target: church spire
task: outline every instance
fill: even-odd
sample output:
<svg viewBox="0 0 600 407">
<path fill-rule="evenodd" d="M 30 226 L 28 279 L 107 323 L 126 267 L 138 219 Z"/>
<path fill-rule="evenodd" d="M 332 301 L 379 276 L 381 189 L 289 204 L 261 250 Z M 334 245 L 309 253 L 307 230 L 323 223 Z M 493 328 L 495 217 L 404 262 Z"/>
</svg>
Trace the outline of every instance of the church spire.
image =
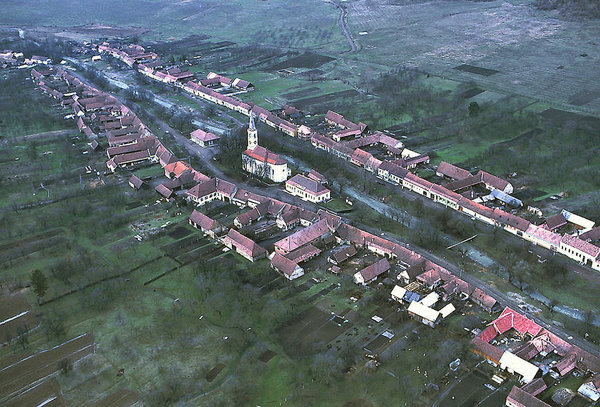
<svg viewBox="0 0 600 407">
<path fill-rule="evenodd" d="M 254 114 L 252 111 L 250 114 L 248 132 L 248 144 L 247 146 L 248 150 L 252 150 L 258 146 L 258 136 L 257 131 L 254 120 Z"/>
</svg>

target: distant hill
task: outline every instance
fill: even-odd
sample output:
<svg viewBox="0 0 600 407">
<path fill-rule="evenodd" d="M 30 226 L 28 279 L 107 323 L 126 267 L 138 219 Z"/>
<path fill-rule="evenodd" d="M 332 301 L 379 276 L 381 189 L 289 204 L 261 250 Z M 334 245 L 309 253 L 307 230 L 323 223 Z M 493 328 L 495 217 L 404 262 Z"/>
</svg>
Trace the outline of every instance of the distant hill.
<svg viewBox="0 0 600 407">
<path fill-rule="evenodd" d="M 538 8 L 544 10 L 557 10 L 565 15 L 577 17 L 582 16 L 594 18 L 600 18 L 600 0 L 535 0 L 534 5 Z"/>
</svg>

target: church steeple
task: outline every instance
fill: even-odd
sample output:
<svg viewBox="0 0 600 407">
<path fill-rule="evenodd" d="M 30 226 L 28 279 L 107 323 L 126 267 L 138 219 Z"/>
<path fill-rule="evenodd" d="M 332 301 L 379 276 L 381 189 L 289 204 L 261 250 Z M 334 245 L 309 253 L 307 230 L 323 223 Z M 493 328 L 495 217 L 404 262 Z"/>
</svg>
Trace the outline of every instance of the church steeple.
<svg viewBox="0 0 600 407">
<path fill-rule="evenodd" d="M 250 115 L 248 131 L 248 143 L 247 148 L 248 150 L 252 150 L 258 146 L 258 136 L 256 127 L 254 121 L 254 113 L 252 112 L 251 111 Z"/>
</svg>

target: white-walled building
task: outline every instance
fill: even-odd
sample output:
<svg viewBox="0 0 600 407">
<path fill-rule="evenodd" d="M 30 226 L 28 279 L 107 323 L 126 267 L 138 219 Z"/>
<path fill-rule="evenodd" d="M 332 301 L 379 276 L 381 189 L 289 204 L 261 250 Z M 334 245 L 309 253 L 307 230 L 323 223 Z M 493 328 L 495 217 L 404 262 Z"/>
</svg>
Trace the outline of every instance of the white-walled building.
<svg viewBox="0 0 600 407">
<path fill-rule="evenodd" d="M 268 179 L 274 182 L 285 182 L 289 176 L 290 172 L 288 168 L 287 161 L 278 155 L 263 147 L 258 145 L 258 136 L 256 127 L 254 123 L 254 115 L 250 114 L 250 124 L 248 130 L 248 142 L 247 149 L 242 154 L 242 166 L 243 170 L 262 178 Z"/>
<path fill-rule="evenodd" d="M 295 195 L 306 201 L 316 203 L 326 201 L 330 199 L 330 190 L 326 188 L 319 182 L 300 174 L 298 174 L 286 181 L 286 189 L 290 194 Z"/>
</svg>

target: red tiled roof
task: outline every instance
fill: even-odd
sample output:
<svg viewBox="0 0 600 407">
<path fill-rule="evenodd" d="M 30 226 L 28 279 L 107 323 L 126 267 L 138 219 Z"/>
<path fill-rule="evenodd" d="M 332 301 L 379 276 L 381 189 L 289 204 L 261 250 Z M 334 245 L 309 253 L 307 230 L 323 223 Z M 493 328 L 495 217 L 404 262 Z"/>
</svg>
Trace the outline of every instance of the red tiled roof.
<svg viewBox="0 0 600 407">
<path fill-rule="evenodd" d="M 321 182 L 325 181 L 325 177 L 321 174 L 313 169 L 312 169 L 308 172 L 307 177 L 308 177 L 315 180 L 316 181 Z"/>
<path fill-rule="evenodd" d="M 361 149 L 357 148 L 358 149 L 355 149 L 351 157 L 352 161 L 361 164 L 359 165 L 364 165 L 372 156 L 371 154 Z"/>
<path fill-rule="evenodd" d="M 141 179 L 134 175 L 132 175 L 129 180 L 129 183 L 135 187 L 133 188 L 140 189 L 144 182 Z"/>
<path fill-rule="evenodd" d="M 173 191 L 168 188 L 163 184 L 159 184 L 155 189 L 156 191 L 164 197 L 166 198 L 170 198 L 173 193 Z"/>
<path fill-rule="evenodd" d="M 257 256 L 267 252 L 267 251 L 256 243 L 251 239 L 243 235 L 234 229 L 230 229 L 228 233 L 226 238 L 230 241 L 236 246 L 245 249 L 253 257 L 257 257 Z"/>
<path fill-rule="evenodd" d="M 261 146 L 257 146 L 252 150 L 247 150 L 243 152 L 243 154 L 264 163 L 266 162 L 270 164 L 278 165 L 282 165 L 287 163 L 285 159 L 265 148 Z"/>
<path fill-rule="evenodd" d="M 576 236 L 565 234 L 561 239 L 561 244 L 574 248 L 588 255 L 593 257 L 597 257 L 600 253 L 600 247 L 594 245 L 581 239 Z"/>
<path fill-rule="evenodd" d="M 438 166 L 436 172 L 443 174 L 443 175 L 456 180 L 460 180 L 468 177 L 471 175 L 469 171 L 466 170 L 449 163 L 442 161 Z"/>
<path fill-rule="evenodd" d="M 364 282 L 368 282 L 378 276 L 384 273 L 390 269 L 390 264 L 386 257 L 370 265 L 366 267 L 359 272 L 363 278 Z"/>
<path fill-rule="evenodd" d="M 321 220 L 276 242 L 275 246 L 286 252 L 290 252 L 304 245 L 312 242 L 320 238 L 331 231 L 327 219 L 321 219 Z"/>
<path fill-rule="evenodd" d="M 528 361 L 534 357 L 539 353 L 539 351 L 535 345 L 531 342 L 526 342 L 517 348 L 513 353 L 517 356 L 524 360 Z"/>
<path fill-rule="evenodd" d="M 492 214 L 492 218 L 498 223 L 508 225 L 521 231 L 526 231 L 531 223 L 527 220 L 519 217 L 515 215 L 510 214 L 495 207 Z"/>
<path fill-rule="evenodd" d="M 223 195 L 230 197 L 233 195 L 237 187 L 232 183 L 221 179 L 220 178 L 216 178 L 216 183 L 217 191 Z"/>
<path fill-rule="evenodd" d="M 114 163 L 119 164 L 124 164 L 131 163 L 144 160 L 150 157 L 148 150 L 139 151 L 130 153 L 122 154 L 114 156 L 113 159 Z"/>
<path fill-rule="evenodd" d="M 191 133 L 191 137 L 198 140 L 203 142 L 207 142 L 216 140 L 220 139 L 220 137 L 210 132 L 207 132 L 201 129 L 196 129 Z"/>
<path fill-rule="evenodd" d="M 164 168 L 165 172 L 170 174 L 174 174 L 174 177 L 177 178 L 185 171 L 191 170 L 191 166 L 187 163 L 183 161 L 177 161 L 166 165 Z"/>
<path fill-rule="evenodd" d="M 350 244 L 350 245 L 332 254 L 332 256 L 335 260 L 337 264 L 340 264 L 346 260 L 356 255 L 357 251 L 354 245 Z"/>
<path fill-rule="evenodd" d="M 319 182 L 300 174 L 297 174 L 291 178 L 286 181 L 286 183 L 294 187 L 302 189 L 308 192 L 312 195 L 317 196 L 326 194 L 330 191 Z"/>
<path fill-rule="evenodd" d="M 562 356 L 566 355 L 569 351 L 571 349 L 572 345 L 565 341 L 560 338 L 551 332 L 545 329 L 543 329 L 535 338 L 530 341 L 537 348 L 539 352 L 544 352 L 548 353 L 555 352 L 559 355 Z"/>
<path fill-rule="evenodd" d="M 497 302 L 494 298 L 486 294 L 481 290 L 479 288 L 475 288 L 472 295 L 471 296 L 472 299 L 483 306 L 483 307 L 488 309 L 492 309 L 493 307 Z"/>
<path fill-rule="evenodd" d="M 297 266 L 296 262 L 287 258 L 283 256 L 276 252 L 271 259 L 271 263 L 272 267 L 284 274 L 288 276 L 292 275 Z"/>
<path fill-rule="evenodd" d="M 482 176 L 482 180 L 485 184 L 502 191 L 510 184 L 509 182 L 492 174 L 486 172 L 486 171 L 481 170 L 476 174 Z"/>
<path fill-rule="evenodd" d="M 504 352 L 503 350 L 495 346 L 490 344 L 484 340 L 479 337 L 476 337 L 471 340 L 471 344 L 475 350 L 487 358 L 497 363 L 498 363 Z"/>
<path fill-rule="evenodd" d="M 547 218 L 545 222 L 548 229 L 552 231 L 563 226 L 567 224 L 567 221 L 562 213 Z"/>
<path fill-rule="evenodd" d="M 197 184 L 186 192 L 186 195 L 190 196 L 194 198 L 199 199 L 212 193 L 216 192 L 216 180 L 211 178 L 210 180 Z"/>
<path fill-rule="evenodd" d="M 498 333 L 494 326 L 490 325 L 481 332 L 478 336 L 481 340 L 487 343 L 488 343 L 498 335 Z"/>
<path fill-rule="evenodd" d="M 498 318 L 493 323 L 500 334 L 504 333 L 512 328 L 523 334 L 527 333 L 533 336 L 537 335 L 542 329 L 538 324 L 519 313 L 507 307 L 506 307 Z"/>
<path fill-rule="evenodd" d="M 536 396 L 541 393 L 548 388 L 542 377 L 540 377 L 528 383 L 521 388 L 524 392 L 525 391 L 533 396 Z"/>
<path fill-rule="evenodd" d="M 551 407 L 548 404 L 538 399 L 534 396 L 528 393 L 517 386 L 513 386 L 513 387 L 506 400 L 518 407 Z"/>
<path fill-rule="evenodd" d="M 320 254 L 322 251 L 310 243 L 297 249 L 292 251 L 286 255 L 286 257 L 298 263 L 300 263 Z"/>
<path fill-rule="evenodd" d="M 219 225 L 217 221 L 212 219 L 203 213 L 193 209 L 192 213 L 188 219 L 205 230 L 212 230 L 216 229 Z"/>
<path fill-rule="evenodd" d="M 564 376 L 570 372 L 576 367 L 577 361 L 577 355 L 574 353 L 570 353 L 557 362 L 554 367 L 558 371 L 561 376 Z"/>
<path fill-rule="evenodd" d="M 600 240 L 600 226 L 597 226 L 586 232 L 581 234 L 579 237 L 582 240 L 590 242 L 593 241 Z"/>
</svg>

